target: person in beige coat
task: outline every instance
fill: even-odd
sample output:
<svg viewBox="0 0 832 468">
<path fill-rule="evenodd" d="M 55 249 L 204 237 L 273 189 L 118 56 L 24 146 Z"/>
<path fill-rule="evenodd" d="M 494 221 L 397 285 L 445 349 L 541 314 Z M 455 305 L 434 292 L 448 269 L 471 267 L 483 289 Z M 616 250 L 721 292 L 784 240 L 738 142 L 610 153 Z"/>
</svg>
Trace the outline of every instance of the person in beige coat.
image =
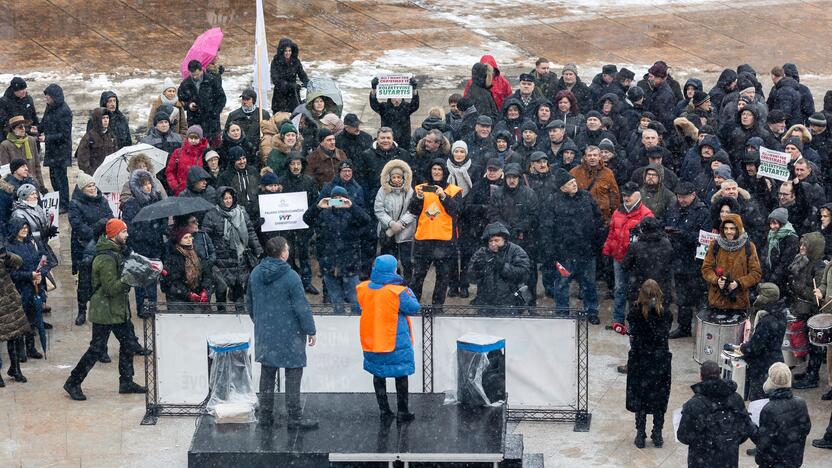
<svg viewBox="0 0 832 468">
<path fill-rule="evenodd" d="M 25 120 L 23 116 L 12 116 L 6 124 L 6 139 L 0 145 L 0 165 L 8 165 L 13 159 L 21 159 L 27 162 L 30 175 L 34 177 L 42 193 L 47 193 L 42 173 L 42 157 L 40 153 L 39 145 L 35 137 L 26 135 L 26 126 L 30 123 Z"/>
<path fill-rule="evenodd" d="M 177 86 L 170 78 L 166 78 L 164 82 L 162 92 L 156 97 L 151 106 L 148 118 L 147 125 L 148 133 L 154 126 L 154 117 L 159 109 L 164 106 L 169 115 L 171 130 L 181 135 L 183 139 L 187 137 L 187 119 L 184 107 L 181 101 L 178 100 L 177 93 Z"/>
</svg>

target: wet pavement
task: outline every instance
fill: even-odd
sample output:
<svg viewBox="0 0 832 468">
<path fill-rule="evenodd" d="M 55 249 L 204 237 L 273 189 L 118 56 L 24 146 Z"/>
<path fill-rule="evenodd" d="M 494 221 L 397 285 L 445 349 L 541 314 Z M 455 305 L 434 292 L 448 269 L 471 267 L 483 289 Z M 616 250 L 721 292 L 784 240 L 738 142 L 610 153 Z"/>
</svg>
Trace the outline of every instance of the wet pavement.
<svg viewBox="0 0 832 468">
<path fill-rule="evenodd" d="M 576 62 L 586 82 L 607 62 L 624 65 L 641 75 L 656 58 L 668 61 L 677 80 L 696 75 L 710 87 L 723 67 L 752 63 L 766 89 L 771 85 L 766 73 L 773 65 L 793 61 L 800 67 L 802 79 L 820 100 L 832 83 L 830 62 L 832 2 L 775 0 L 725 1 L 612 0 L 599 7 L 591 0 L 551 1 L 446 0 L 396 1 L 309 1 L 265 0 L 267 34 L 272 47 L 285 35 L 300 43 L 301 56 L 311 76 L 333 76 L 344 94 L 345 108 L 356 113 L 373 129 L 379 121 L 366 102 L 370 79 L 380 71 L 413 71 L 423 84 L 421 109 L 411 121 L 418 126 L 432 105 L 444 106 L 448 95 L 461 88 L 473 63 L 484 53 L 492 53 L 513 82 L 541 54 L 557 64 Z M 251 76 L 255 8 L 250 0 L 188 2 L 181 0 L 0 0 L 0 40 L 0 84 L 3 88 L 14 73 L 26 76 L 38 108 L 43 110 L 42 89 L 51 82 L 62 83 L 75 114 L 75 140 L 80 139 L 87 115 L 104 89 L 115 89 L 136 133 L 142 135 L 149 108 L 166 76 L 178 80 L 178 66 L 194 37 L 209 27 L 221 26 L 226 33 L 220 58 L 227 68 L 223 81 L 231 111 Z M 0 392 L 0 466 L 184 466 L 195 420 L 188 418 L 162 418 L 156 426 L 138 426 L 144 411 L 144 397 L 117 395 L 116 342 L 109 344 L 114 364 L 97 365 L 84 385 L 89 401 L 71 402 L 60 387 L 89 341 L 89 325 L 74 327 L 74 279 L 69 273 L 69 232 L 65 227 L 61 233 L 63 265 L 56 269 L 61 287 L 50 294 L 52 332 L 48 360 L 23 364 L 29 384 L 9 383 Z M 524 423 L 510 429 L 524 434 L 527 451 L 545 453 L 547 466 L 684 466 L 687 448 L 671 440 L 668 417 L 665 448 L 634 449 L 632 415 L 624 410 L 625 380 L 614 368 L 626 360 L 626 339 L 596 326 L 590 332 L 590 406 L 593 416 L 591 433 L 573 433 L 571 425 Z M 689 386 L 696 382 L 697 366 L 691 358 L 692 339 L 672 342 L 674 379 L 669 408 L 678 408 L 691 394 Z M 798 392 L 808 402 L 814 424 L 810 438 L 820 437 L 829 418 L 830 403 L 818 400 L 823 389 Z M 807 447 L 805 466 L 828 466 L 829 452 Z M 610 321 L 610 300 L 602 302 L 602 323 Z M 754 466 L 752 458 L 741 455 L 741 466 Z M 141 376 L 142 360 L 136 359 L 136 370 Z"/>
</svg>

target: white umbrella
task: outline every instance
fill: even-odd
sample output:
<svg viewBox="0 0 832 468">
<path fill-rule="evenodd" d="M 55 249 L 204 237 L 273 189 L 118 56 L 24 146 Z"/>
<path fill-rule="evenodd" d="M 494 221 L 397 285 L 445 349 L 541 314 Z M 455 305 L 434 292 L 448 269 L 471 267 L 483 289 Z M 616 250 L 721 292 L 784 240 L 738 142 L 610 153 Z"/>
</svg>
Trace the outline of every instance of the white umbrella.
<svg viewBox="0 0 832 468">
<path fill-rule="evenodd" d="M 97 186 L 102 192 L 120 192 L 123 186 L 129 180 L 129 174 L 127 167 L 130 160 L 139 154 L 144 154 L 152 161 L 155 171 L 158 171 L 167 165 L 168 152 L 156 148 L 148 144 L 141 143 L 136 145 L 125 147 L 112 154 L 107 156 L 95 172 L 93 176 Z"/>
</svg>

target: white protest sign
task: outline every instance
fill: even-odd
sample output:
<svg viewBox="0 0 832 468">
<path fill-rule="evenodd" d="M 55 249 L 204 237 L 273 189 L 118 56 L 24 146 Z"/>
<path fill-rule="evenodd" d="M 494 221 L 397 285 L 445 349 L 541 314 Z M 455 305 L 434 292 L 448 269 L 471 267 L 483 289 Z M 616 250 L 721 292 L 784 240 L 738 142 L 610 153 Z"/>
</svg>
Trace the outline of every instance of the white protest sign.
<svg viewBox="0 0 832 468">
<path fill-rule="evenodd" d="M 59 192 L 51 192 L 42 196 L 42 204 L 45 211 L 50 220 L 52 226 L 59 229 Z"/>
<path fill-rule="evenodd" d="M 4 177 L 10 174 L 11 172 L 10 168 L 10 164 L 7 164 L 0 166 L 0 178 Z"/>
<path fill-rule="evenodd" d="M 789 179 L 790 173 L 787 166 L 791 158 L 790 154 L 769 149 L 764 147 L 760 147 L 760 166 L 758 170 L 758 175 L 762 177 L 768 177 L 777 180 L 784 181 Z"/>
<path fill-rule="evenodd" d="M 292 192 L 290 193 L 264 194 L 259 195 L 259 204 L 261 216 L 265 221 L 261 228 L 262 232 L 267 232 L 300 229 L 305 229 L 309 227 L 303 220 L 303 216 L 308 208 L 307 196 L 306 192 Z"/>
<path fill-rule="evenodd" d="M 711 242 L 712 241 L 719 237 L 719 233 L 714 233 L 702 230 L 700 230 L 698 239 L 699 245 L 696 250 L 695 259 L 704 259 L 708 248 Z"/>
<path fill-rule="evenodd" d="M 769 401 L 769 399 L 765 399 L 755 400 L 750 402 L 748 406 L 748 411 L 753 423 L 759 427 L 760 421 L 760 415 L 762 410 L 766 405 Z"/>
<path fill-rule="evenodd" d="M 103 198 L 107 201 L 112 211 L 115 218 L 120 218 L 120 193 L 116 192 L 103 192 L 102 194 Z"/>
<path fill-rule="evenodd" d="M 376 96 L 378 100 L 389 99 L 411 99 L 413 91 L 410 81 L 411 74 L 385 74 L 377 76 L 379 81 L 376 90 Z"/>
</svg>

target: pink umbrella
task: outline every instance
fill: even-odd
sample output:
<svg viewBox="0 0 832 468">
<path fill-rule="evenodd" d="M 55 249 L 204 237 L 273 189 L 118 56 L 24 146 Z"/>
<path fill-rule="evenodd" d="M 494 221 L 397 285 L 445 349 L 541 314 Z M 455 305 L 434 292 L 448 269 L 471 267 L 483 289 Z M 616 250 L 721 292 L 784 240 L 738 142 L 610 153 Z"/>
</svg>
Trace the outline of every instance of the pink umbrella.
<svg viewBox="0 0 832 468">
<path fill-rule="evenodd" d="M 184 59 L 180 68 L 181 75 L 183 79 L 189 77 L 188 67 L 188 63 L 193 60 L 199 60 L 204 68 L 216 58 L 223 38 L 223 33 L 221 28 L 217 27 L 208 30 L 197 37 Z"/>
</svg>

